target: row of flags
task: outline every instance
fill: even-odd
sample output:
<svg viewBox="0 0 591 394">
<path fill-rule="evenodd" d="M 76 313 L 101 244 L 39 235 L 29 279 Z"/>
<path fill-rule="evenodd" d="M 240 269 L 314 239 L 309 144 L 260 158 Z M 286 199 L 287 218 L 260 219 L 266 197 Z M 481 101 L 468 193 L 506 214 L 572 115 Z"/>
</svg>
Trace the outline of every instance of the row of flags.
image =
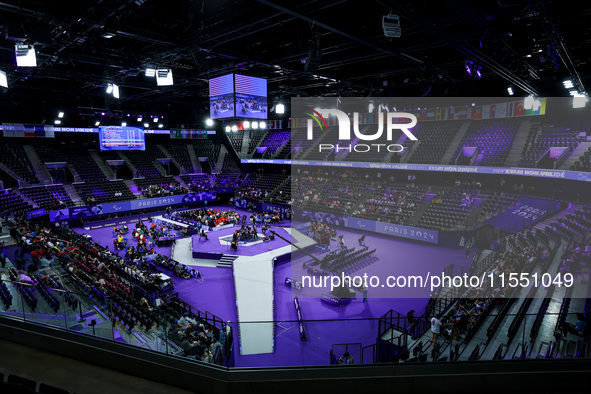
<svg viewBox="0 0 591 394">
<path fill-rule="evenodd" d="M 539 106 L 530 109 L 526 109 L 523 101 L 482 105 L 470 107 L 460 107 L 428 108 L 418 111 L 412 111 L 419 121 L 452 120 L 472 119 L 476 120 L 489 119 L 510 118 L 514 117 L 540 115 L 544 115 L 546 111 L 546 98 L 540 100 Z"/>
<path fill-rule="evenodd" d="M 546 111 L 546 101 L 548 100 L 544 98 L 539 100 L 539 106 L 530 109 L 526 109 L 523 100 L 514 102 L 500 103 L 474 106 L 472 107 L 450 107 L 428 108 L 417 110 L 405 111 L 416 115 L 418 122 L 425 121 L 454 120 L 472 119 L 474 120 L 493 119 L 508 118 L 524 116 L 545 115 Z M 377 113 L 359 113 L 360 124 L 373 124 L 377 123 Z M 288 124 L 289 128 L 300 127 L 306 127 L 308 118 L 293 118 Z M 331 116 L 325 119 L 329 126 L 336 126 L 338 122 L 336 117 Z M 408 121 L 400 119 L 401 123 Z"/>
<path fill-rule="evenodd" d="M 3 123 L 2 128 L 4 137 L 26 137 L 49 138 L 55 138 L 54 130 L 54 126 L 44 125 L 29 125 L 21 124 Z"/>
</svg>

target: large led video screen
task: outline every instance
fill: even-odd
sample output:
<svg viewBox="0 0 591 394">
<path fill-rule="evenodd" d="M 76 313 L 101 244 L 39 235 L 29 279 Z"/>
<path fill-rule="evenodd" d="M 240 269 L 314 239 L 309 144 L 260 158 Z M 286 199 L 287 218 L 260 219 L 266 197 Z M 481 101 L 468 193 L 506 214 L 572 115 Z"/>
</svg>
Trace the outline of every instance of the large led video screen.
<svg viewBox="0 0 591 394">
<path fill-rule="evenodd" d="M 235 74 L 230 74 L 209 80 L 210 108 L 210 118 L 215 119 L 237 117 L 246 118 L 263 119 L 267 119 L 267 80 L 265 79 Z"/>
<path fill-rule="evenodd" d="M 235 116 L 234 93 L 234 74 L 229 74 L 227 75 L 210 79 L 209 82 L 210 110 L 210 119 L 230 118 Z"/>
<path fill-rule="evenodd" d="M 236 117 L 239 117 L 261 119 L 267 119 L 267 80 L 265 79 L 235 74 Z"/>
<path fill-rule="evenodd" d="M 145 150 L 145 140 L 144 129 L 136 127 L 108 126 L 99 126 L 99 142 L 101 150 Z"/>
</svg>

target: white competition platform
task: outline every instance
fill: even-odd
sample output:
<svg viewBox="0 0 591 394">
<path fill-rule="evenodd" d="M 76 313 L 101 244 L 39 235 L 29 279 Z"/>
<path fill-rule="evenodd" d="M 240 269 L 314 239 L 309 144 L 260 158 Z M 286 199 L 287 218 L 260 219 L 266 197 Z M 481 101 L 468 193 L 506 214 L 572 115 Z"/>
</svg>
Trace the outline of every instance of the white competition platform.
<svg viewBox="0 0 591 394">
<path fill-rule="evenodd" d="M 254 256 L 239 256 L 233 263 L 233 268 L 241 347 L 241 354 L 246 355 L 268 353 L 274 352 L 274 326 L 273 305 L 274 301 L 273 282 L 274 273 L 273 258 L 282 255 L 292 252 L 292 245 L 284 247 Z M 291 235 L 297 245 L 302 248 L 315 244 L 314 240 L 291 228 L 285 228 Z"/>
</svg>

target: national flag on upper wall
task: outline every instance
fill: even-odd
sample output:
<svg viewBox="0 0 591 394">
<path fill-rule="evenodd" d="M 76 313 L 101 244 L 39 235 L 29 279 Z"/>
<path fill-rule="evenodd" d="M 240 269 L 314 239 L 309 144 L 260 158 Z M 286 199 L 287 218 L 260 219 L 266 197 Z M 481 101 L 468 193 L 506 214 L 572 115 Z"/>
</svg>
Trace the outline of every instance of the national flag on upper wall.
<svg viewBox="0 0 591 394">
<path fill-rule="evenodd" d="M 496 103 L 498 104 L 494 104 L 494 118 L 506 118 L 507 116 L 507 103 Z"/>
<path fill-rule="evenodd" d="M 478 120 L 482 119 L 482 107 L 480 106 L 475 106 L 472 111 L 472 119 Z"/>
<path fill-rule="evenodd" d="M 525 115 L 543 115 L 545 114 L 546 106 L 546 98 L 542 98 L 544 99 L 538 99 L 540 100 L 540 104 L 538 108 L 526 109 L 525 111 Z"/>
<path fill-rule="evenodd" d="M 447 115 L 446 120 L 451 120 L 455 119 L 455 108 L 451 107 L 450 107 L 447 112 Z"/>
<path fill-rule="evenodd" d="M 427 111 L 425 108 L 424 110 L 420 110 L 420 111 L 419 115 L 418 120 L 423 121 L 427 120 Z"/>
<path fill-rule="evenodd" d="M 442 112 L 440 108 L 437 108 L 435 111 L 435 120 L 441 120 L 442 118 Z"/>
<path fill-rule="evenodd" d="M 468 117 L 468 108 L 459 108 L 457 114 L 457 118 L 455 119 L 467 119 Z"/>
<path fill-rule="evenodd" d="M 434 120 L 435 120 L 435 109 L 433 108 L 429 108 L 427 111 L 427 120 L 431 121 Z"/>
<path fill-rule="evenodd" d="M 481 119 L 489 119 L 491 116 L 491 106 L 489 105 L 483 105 L 482 108 Z"/>
<path fill-rule="evenodd" d="M 519 101 L 514 103 L 514 116 L 524 116 L 525 114 L 524 101 Z"/>
<path fill-rule="evenodd" d="M 507 117 L 513 117 L 514 115 L 514 103 L 512 102 L 508 103 L 507 104 Z"/>
</svg>

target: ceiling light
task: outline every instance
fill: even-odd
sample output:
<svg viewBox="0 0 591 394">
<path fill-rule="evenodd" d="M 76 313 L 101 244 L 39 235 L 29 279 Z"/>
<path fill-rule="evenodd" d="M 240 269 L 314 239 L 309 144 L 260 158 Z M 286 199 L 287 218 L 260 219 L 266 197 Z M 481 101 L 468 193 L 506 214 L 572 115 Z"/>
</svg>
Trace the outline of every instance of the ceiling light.
<svg viewBox="0 0 591 394">
<path fill-rule="evenodd" d="M 207 119 L 206 121 L 206 125 L 208 126 L 212 126 L 214 122 L 213 121 L 212 119 Z"/>
<path fill-rule="evenodd" d="M 107 94 L 111 94 L 113 97 L 117 98 L 121 97 L 119 95 L 119 89 L 118 85 L 111 83 L 109 83 L 106 90 Z"/>
<path fill-rule="evenodd" d="M 230 132 L 231 130 L 231 128 L 228 124 L 225 128 L 226 133 L 227 132 Z"/>
<path fill-rule="evenodd" d="M 121 125 L 122 127 L 126 127 L 127 125 L 127 123 L 126 122 L 122 122 Z"/>
<path fill-rule="evenodd" d="M 18 67 L 37 67 L 36 56 L 34 46 L 25 44 L 16 44 L 15 46 L 16 62 Z"/>
<path fill-rule="evenodd" d="M 153 120 L 154 123 L 157 123 L 158 121 L 158 117 L 154 117 Z"/>
<path fill-rule="evenodd" d="M 157 86 L 169 86 L 174 84 L 173 81 L 172 69 L 158 69 L 156 75 Z"/>
<path fill-rule="evenodd" d="M 573 97 L 573 108 L 583 108 L 585 107 L 588 100 L 587 94 L 584 92 L 580 92 L 582 93 L 579 93 Z"/>
<path fill-rule="evenodd" d="M 238 130 L 237 125 L 233 125 L 232 128 L 232 132 L 237 132 Z"/>
<path fill-rule="evenodd" d="M 533 96 L 530 95 L 524 99 L 524 109 L 532 109 L 533 107 L 534 100 Z"/>
<path fill-rule="evenodd" d="M 258 129 L 258 122 L 254 121 L 256 122 L 252 122 L 252 129 Z"/>
<path fill-rule="evenodd" d="M 144 123 L 144 127 L 147 128 L 149 127 L 149 123 L 145 122 L 147 123 Z"/>
<path fill-rule="evenodd" d="M 507 90 L 508 93 L 511 97 L 514 93 L 512 87 L 508 87 Z"/>
<path fill-rule="evenodd" d="M 99 126 L 100 125 L 100 121 L 96 121 L 95 124 L 95 126 Z"/>
<path fill-rule="evenodd" d="M 562 82 L 564 83 L 563 84 L 566 89 L 570 89 L 574 87 L 572 80 L 566 80 Z"/>
<path fill-rule="evenodd" d="M 8 88 L 8 84 L 7 77 L 6 73 L 4 71 L 0 71 L 0 86 L 6 88 Z"/>
<path fill-rule="evenodd" d="M 107 32 L 101 35 L 101 37 L 108 39 L 109 39 L 115 36 L 115 34 Z"/>
<path fill-rule="evenodd" d="M 156 73 L 156 69 L 152 68 L 146 68 L 145 72 L 145 76 L 148 77 L 155 77 Z"/>
<path fill-rule="evenodd" d="M 259 121 L 259 128 L 262 129 L 266 129 L 266 123 L 265 121 L 261 121 L 260 123 Z"/>
<path fill-rule="evenodd" d="M 58 114 L 58 118 L 60 118 L 60 119 L 64 117 L 64 113 L 63 111 L 59 111 Z"/>
<path fill-rule="evenodd" d="M 283 114 L 285 111 L 285 105 L 281 103 L 280 103 L 276 105 L 275 113 L 276 112 L 278 114 Z"/>
<path fill-rule="evenodd" d="M 143 118 L 140 116 L 137 118 L 137 122 L 141 122 Z"/>
<path fill-rule="evenodd" d="M 245 129 L 249 129 L 250 127 L 250 122 L 248 121 L 244 121 L 243 124 L 243 128 Z M 252 122 L 255 123 L 257 122 Z"/>
<path fill-rule="evenodd" d="M 163 128 L 163 124 L 158 124 L 158 128 Z"/>
<path fill-rule="evenodd" d="M 54 119 L 54 124 L 59 125 L 61 124 L 61 120 L 57 119 L 55 121 Z"/>
</svg>

